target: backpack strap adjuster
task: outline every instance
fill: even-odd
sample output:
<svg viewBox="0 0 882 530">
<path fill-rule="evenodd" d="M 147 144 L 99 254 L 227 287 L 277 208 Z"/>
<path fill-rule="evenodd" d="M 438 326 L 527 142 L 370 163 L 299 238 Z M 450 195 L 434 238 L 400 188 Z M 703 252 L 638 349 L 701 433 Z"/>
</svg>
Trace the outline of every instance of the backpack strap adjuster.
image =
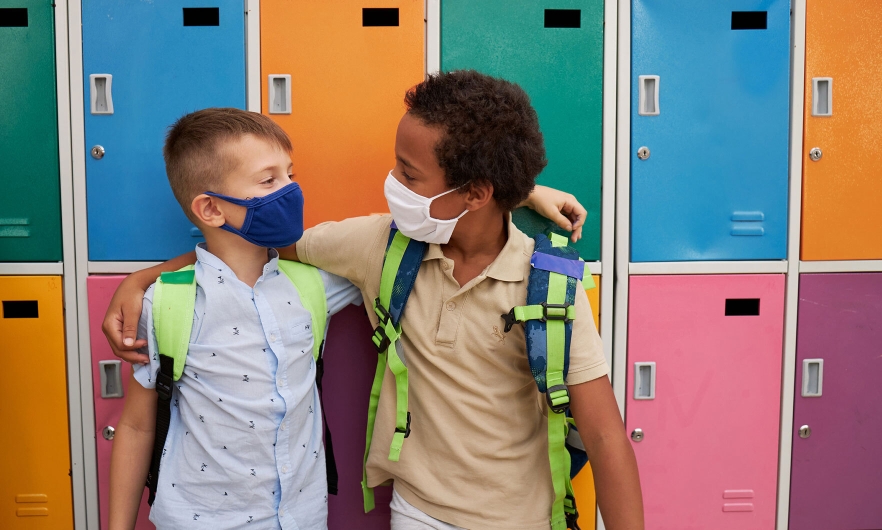
<svg viewBox="0 0 882 530">
<path fill-rule="evenodd" d="M 173 381 L 172 377 L 166 374 L 163 374 L 161 370 L 157 370 L 155 388 L 158 394 L 159 399 L 163 401 L 168 401 L 171 399 L 173 386 Z"/>
<path fill-rule="evenodd" d="M 559 414 L 564 413 L 569 407 L 570 400 L 568 388 L 564 385 L 556 385 L 548 388 L 545 394 L 547 404 L 552 411 Z"/>
<path fill-rule="evenodd" d="M 403 430 L 396 427 L 395 432 L 404 434 L 404 438 L 408 438 L 411 432 L 411 414 L 408 410 L 406 418 L 406 428 Z"/>
<path fill-rule="evenodd" d="M 541 322 L 554 321 L 561 321 L 565 323 L 571 323 L 575 318 L 575 308 L 574 304 L 567 303 L 561 304 L 552 304 L 544 301 L 538 304 L 514 307 L 506 314 L 500 315 L 505 323 L 504 331 L 509 332 L 514 324 L 518 324 L 523 323 L 529 320 L 537 320 Z"/>
<path fill-rule="evenodd" d="M 385 353 L 392 343 L 393 339 L 389 335 L 388 331 L 389 327 L 394 327 L 391 316 L 387 309 L 383 306 L 378 296 L 374 302 L 374 310 L 379 319 L 379 323 L 375 328 L 373 333 L 372 340 L 379 354 Z"/>
</svg>

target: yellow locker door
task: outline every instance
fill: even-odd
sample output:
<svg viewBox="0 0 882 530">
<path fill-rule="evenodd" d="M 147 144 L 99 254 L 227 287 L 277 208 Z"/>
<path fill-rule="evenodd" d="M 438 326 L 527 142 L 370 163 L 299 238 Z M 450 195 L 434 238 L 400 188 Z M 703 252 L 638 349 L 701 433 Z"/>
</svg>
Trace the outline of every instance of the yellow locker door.
<svg viewBox="0 0 882 530">
<path fill-rule="evenodd" d="M 394 165 L 394 140 L 398 122 L 405 111 L 403 100 L 405 91 L 424 79 L 424 0 L 394 0 L 382 2 L 383 8 L 366 8 L 363 1 L 337 0 L 330 2 L 291 2 L 287 0 L 262 0 L 261 5 L 261 50 L 262 110 L 283 127 L 292 139 L 294 172 L 305 194 L 305 226 L 313 226 L 319 222 L 388 211 L 383 194 L 383 182 Z"/>
<path fill-rule="evenodd" d="M 0 378 L 0 499 L 0 529 L 68 529 L 73 526 L 70 469 L 69 437 L 61 276 L 36 276 L 26 277 L 0 276 L 0 300 L 3 304 L 0 319 L 0 351 L 2 355 Z"/>
<path fill-rule="evenodd" d="M 579 512 L 579 526 L 587 530 L 593 529 L 596 525 L 596 493 L 590 461 L 572 481 L 575 497 L 576 505 Z M 599 312 L 600 302 L 600 276 L 592 275 L 596 287 L 586 291 L 592 310 L 595 325 L 599 330 L 600 318 Z"/>
<path fill-rule="evenodd" d="M 879 162 L 882 156 L 882 69 L 882 4 L 877 0 L 855 0 L 845 3 L 834 0 L 809 0 L 807 4 L 806 27 L 806 53 L 803 164 L 804 171 L 801 256 L 802 260 L 843 260 L 882 259 L 882 181 L 879 177 Z"/>
</svg>

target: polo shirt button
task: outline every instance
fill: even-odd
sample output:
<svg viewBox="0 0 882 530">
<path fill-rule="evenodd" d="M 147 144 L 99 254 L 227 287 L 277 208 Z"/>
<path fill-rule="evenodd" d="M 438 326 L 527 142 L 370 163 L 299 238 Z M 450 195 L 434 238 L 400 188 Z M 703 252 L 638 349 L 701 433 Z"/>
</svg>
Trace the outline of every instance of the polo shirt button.
<svg viewBox="0 0 882 530">
<path fill-rule="evenodd" d="M 282 471 L 285 473 L 289 472 L 288 471 L 288 467 L 287 466 L 283 466 Z"/>
<path fill-rule="evenodd" d="M 449 269 L 449 264 L 445 261 L 443 262 L 442 263 L 442 269 L 445 270 L 445 271 Z"/>
<path fill-rule="evenodd" d="M 448 311 L 452 311 L 455 310 L 456 306 L 456 303 L 451 301 L 452 302 L 448 302 L 446 306 Z"/>
</svg>

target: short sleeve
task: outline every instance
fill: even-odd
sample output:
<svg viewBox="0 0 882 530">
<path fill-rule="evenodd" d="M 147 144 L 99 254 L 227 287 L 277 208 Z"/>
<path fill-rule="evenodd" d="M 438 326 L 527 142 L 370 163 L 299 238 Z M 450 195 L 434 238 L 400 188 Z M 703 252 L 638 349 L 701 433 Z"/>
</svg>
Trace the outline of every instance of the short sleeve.
<svg viewBox="0 0 882 530">
<path fill-rule="evenodd" d="M 382 267 L 382 261 L 391 223 L 391 215 L 350 218 L 339 222 L 326 222 L 306 231 L 296 246 L 299 260 L 335 275 L 348 279 L 359 289 L 363 288 L 369 270 L 374 270 Z"/>
<path fill-rule="evenodd" d="M 361 292 L 355 285 L 345 278 L 318 269 L 322 278 L 326 294 L 328 314 L 329 317 L 335 314 L 350 304 L 361 305 L 362 301 Z"/>
<path fill-rule="evenodd" d="M 587 382 L 609 374 L 609 367 L 604 356 L 602 342 L 597 331 L 592 315 L 590 304 L 581 282 L 577 282 L 575 302 L 576 312 L 576 318 L 573 323 L 570 351 L 570 359 L 567 380 L 567 385 L 575 385 Z"/>
<path fill-rule="evenodd" d="M 147 339 L 147 346 L 139 350 L 139 353 L 147 354 L 150 360 L 148 365 L 133 365 L 133 373 L 134 377 L 144 388 L 149 389 L 155 388 L 155 375 L 160 367 L 159 363 L 155 335 L 153 326 L 152 307 L 152 302 L 155 284 L 149 287 L 144 295 L 142 306 L 142 310 L 139 322 L 137 339 Z"/>
</svg>

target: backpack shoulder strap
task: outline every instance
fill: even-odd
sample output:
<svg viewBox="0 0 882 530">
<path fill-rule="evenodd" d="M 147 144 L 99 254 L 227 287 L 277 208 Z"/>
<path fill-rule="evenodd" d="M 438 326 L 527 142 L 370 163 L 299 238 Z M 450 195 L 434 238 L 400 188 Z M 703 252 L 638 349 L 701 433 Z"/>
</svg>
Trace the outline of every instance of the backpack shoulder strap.
<svg viewBox="0 0 882 530">
<path fill-rule="evenodd" d="M 326 293 L 324 284 L 318 269 L 310 265 L 288 260 L 279 260 L 278 264 L 280 271 L 288 277 L 297 291 L 303 306 L 310 312 L 312 319 L 312 332 L 314 339 L 313 357 L 317 362 L 321 355 L 328 314 Z"/>
<path fill-rule="evenodd" d="M 196 286 L 194 266 L 189 265 L 175 272 L 163 272 L 154 287 L 152 314 L 160 367 L 155 376 L 155 386 L 158 396 L 153 452 L 147 480 L 148 494 L 148 502 L 152 507 L 158 485 L 159 465 L 170 425 L 171 403 L 174 381 L 180 380 L 186 360 L 192 328 L 196 294 Z"/>
<path fill-rule="evenodd" d="M 316 267 L 298 262 L 279 259 L 278 263 L 279 269 L 292 283 L 298 293 L 302 305 L 311 315 L 311 328 L 314 340 L 313 355 L 316 366 L 316 385 L 318 390 L 324 428 L 326 471 L 329 494 L 337 495 L 339 479 L 334 452 L 332 437 L 324 406 L 322 383 L 324 370 L 322 357 L 328 312 L 327 305 L 327 297 L 323 280 L 319 271 Z"/>
<path fill-rule="evenodd" d="M 378 361 L 370 397 L 362 484 L 365 512 L 371 511 L 375 506 L 373 490 L 367 486 L 366 463 L 370 451 L 380 394 L 387 364 L 395 377 L 396 393 L 396 426 L 390 447 L 389 460 L 398 462 L 404 441 L 410 434 L 411 417 L 408 408 L 408 372 L 402 356 L 402 351 L 399 339 L 402 332 L 400 323 L 404 309 L 413 287 L 428 245 L 423 242 L 412 240 L 397 230 L 393 222 L 391 228 L 381 276 L 379 295 L 374 302 L 374 311 L 380 321 L 373 333 L 372 340 L 378 352 Z"/>
<path fill-rule="evenodd" d="M 524 323 L 528 360 L 539 391 L 545 395 L 549 410 L 548 421 L 549 459 L 555 496 L 550 519 L 552 530 L 564 530 L 568 528 L 578 528 L 575 500 L 570 479 L 571 459 L 565 445 L 568 427 L 566 414 L 571 400 L 566 384 L 573 321 L 576 317 L 575 302 L 577 281 L 584 277 L 585 265 L 575 250 L 567 246 L 567 238 L 551 232 L 550 237 L 536 235 L 534 252 L 531 258 L 531 270 L 528 282 L 527 305 L 512 308 L 503 318 L 506 332 L 516 323 Z"/>
</svg>

